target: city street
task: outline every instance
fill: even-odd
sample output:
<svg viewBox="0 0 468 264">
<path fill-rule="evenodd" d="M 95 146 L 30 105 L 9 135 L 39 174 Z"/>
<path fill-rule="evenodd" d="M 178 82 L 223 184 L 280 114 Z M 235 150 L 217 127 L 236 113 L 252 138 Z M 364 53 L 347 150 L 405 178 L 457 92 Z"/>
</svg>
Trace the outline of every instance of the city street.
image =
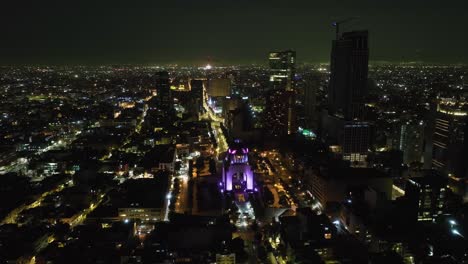
<svg viewBox="0 0 468 264">
<path fill-rule="evenodd" d="M 188 160 L 185 158 L 183 158 L 182 163 L 181 169 L 177 172 L 176 178 L 180 179 L 179 180 L 179 185 L 180 183 L 179 190 L 180 190 L 176 201 L 175 212 L 180 213 L 186 213 L 189 207 L 189 202 L 190 200 L 188 196 L 188 178 L 189 180 L 188 171 Z"/>
<path fill-rule="evenodd" d="M 229 147 L 229 146 L 223 133 L 221 127 L 221 123 L 224 122 L 224 119 L 216 115 L 213 111 L 208 105 L 206 101 L 204 101 L 203 104 L 204 110 L 205 108 L 205 113 L 202 117 L 202 119 L 206 119 L 210 121 L 213 128 L 213 132 L 215 136 L 218 146 L 216 150 L 216 154 L 215 157 L 218 158 L 218 155 L 227 151 Z"/>
<path fill-rule="evenodd" d="M 67 188 L 73 185 L 72 181 L 70 180 L 65 184 L 61 184 L 52 190 L 45 192 L 38 197 L 34 202 L 27 205 L 23 205 L 13 210 L 0 224 L 0 225 L 7 224 L 16 224 L 16 221 L 19 215 L 25 210 L 33 208 L 40 206 L 42 201 L 48 196 L 59 192 L 66 188 Z"/>
<path fill-rule="evenodd" d="M 310 188 L 310 186 L 306 185 L 300 181 L 297 176 L 287 168 L 281 160 L 281 157 L 278 152 L 273 150 L 261 152 L 270 162 L 265 162 L 269 172 L 269 176 L 276 182 L 275 187 L 276 191 L 285 193 L 287 199 L 290 203 L 293 210 L 298 207 L 310 207 L 320 214 L 323 207 L 318 200 L 313 197 Z M 274 166 L 271 169 L 270 166 Z M 293 202 L 295 198 L 296 202 Z"/>
</svg>

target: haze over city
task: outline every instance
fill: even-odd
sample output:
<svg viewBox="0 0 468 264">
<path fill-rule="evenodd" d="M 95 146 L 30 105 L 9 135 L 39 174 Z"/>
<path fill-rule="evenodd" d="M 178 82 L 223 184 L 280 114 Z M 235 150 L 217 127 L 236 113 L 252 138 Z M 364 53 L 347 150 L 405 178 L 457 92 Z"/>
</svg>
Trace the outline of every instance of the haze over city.
<svg viewBox="0 0 468 264">
<path fill-rule="evenodd" d="M 265 63 L 264 57 L 270 50 L 289 48 L 295 49 L 299 53 L 298 62 L 327 62 L 330 54 L 330 40 L 334 35 L 331 22 L 348 17 L 360 17 L 347 25 L 342 29 L 368 29 L 372 37 L 370 44 L 371 50 L 370 57 L 371 61 L 455 63 L 464 63 L 468 61 L 468 38 L 465 33 L 467 2 L 462 0 L 450 0 L 442 2 L 436 0 L 422 1 L 372 1 L 368 0 L 346 1 L 333 0 L 329 1 L 246 1 L 210 0 L 188 1 L 183 0 L 169 1 L 158 1 L 144 0 L 135 2 L 121 1 L 77 1 L 72 4 L 64 1 L 8 1 L 1 4 L 0 19 L 2 26 L 2 41 L 0 45 L 0 65 L 19 64 L 164 64 L 171 63 L 188 64 L 205 63 L 208 57 L 221 64 Z"/>
</svg>

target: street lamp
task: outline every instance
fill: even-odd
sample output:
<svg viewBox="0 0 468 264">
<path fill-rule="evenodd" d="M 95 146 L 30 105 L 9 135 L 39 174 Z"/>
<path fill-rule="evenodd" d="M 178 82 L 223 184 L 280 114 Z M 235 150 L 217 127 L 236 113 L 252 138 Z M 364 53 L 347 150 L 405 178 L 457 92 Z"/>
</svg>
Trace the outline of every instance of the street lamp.
<svg viewBox="0 0 468 264">
<path fill-rule="evenodd" d="M 453 229 L 451 230 L 452 234 L 460 236 L 462 236 L 462 235 L 457 229 Z"/>
</svg>

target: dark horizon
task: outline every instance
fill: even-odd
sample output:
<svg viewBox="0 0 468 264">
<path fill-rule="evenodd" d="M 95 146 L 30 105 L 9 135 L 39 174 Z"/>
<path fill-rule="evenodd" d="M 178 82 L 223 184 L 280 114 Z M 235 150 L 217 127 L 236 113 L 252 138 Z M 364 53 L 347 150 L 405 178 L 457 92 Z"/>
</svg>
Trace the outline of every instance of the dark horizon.
<svg viewBox="0 0 468 264">
<path fill-rule="evenodd" d="M 275 1 L 215 1 L 207 0 L 192 2 L 178 0 L 170 3 L 155 1 L 141 1 L 139 5 L 119 2 L 101 1 L 97 3 L 82 1 L 72 4 L 54 1 L 27 1 L 20 3 L 4 3 L 0 12 L 0 22 L 5 25 L 0 48 L 0 65 L 19 65 L 32 64 L 51 65 L 162 64 L 202 64 L 210 61 L 214 64 L 237 64 L 266 63 L 266 56 L 270 50 L 295 49 L 298 54 L 298 61 L 315 63 L 329 62 L 331 42 L 334 37 L 333 21 L 355 16 L 359 18 L 343 25 L 342 31 L 369 29 L 370 61 L 442 63 L 458 64 L 468 62 L 468 37 L 464 33 L 464 11 L 468 6 L 466 1 L 450 0 L 441 7 L 435 0 L 408 2 L 400 0 L 390 2 L 361 0 L 351 2 L 331 1 L 320 3 L 299 0 L 286 3 Z"/>
</svg>

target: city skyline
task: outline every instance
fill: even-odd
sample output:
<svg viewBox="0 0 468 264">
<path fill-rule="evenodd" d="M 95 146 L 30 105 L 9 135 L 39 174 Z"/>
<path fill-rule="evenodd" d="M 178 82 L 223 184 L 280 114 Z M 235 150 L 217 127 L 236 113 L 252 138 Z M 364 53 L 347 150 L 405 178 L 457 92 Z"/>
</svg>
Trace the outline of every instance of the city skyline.
<svg viewBox="0 0 468 264">
<path fill-rule="evenodd" d="M 265 54 L 272 50 L 295 49 L 298 54 L 298 62 L 328 62 L 330 55 L 330 43 L 334 36 L 332 22 L 350 17 L 359 17 L 342 26 L 344 31 L 368 29 L 370 37 L 370 61 L 410 62 L 417 61 L 432 63 L 468 63 L 467 37 L 463 32 L 463 11 L 468 6 L 465 1 L 451 0 L 442 7 L 435 1 L 416 1 L 409 3 L 398 1 L 374 3 L 370 1 L 311 3 L 307 1 L 294 1 L 290 4 L 276 1 L 235 1 L 215 1 L 205 0 L 194 3 L 187 3 L 183 1 L 172 1 L 168 3 L 157 1 L 144 1 L 137 4 L 81 1 L 73 5 L 48 1 L 21 3 L 8 3 L 2 8 L 0 22 L 6 26 L 0 47 L 0 65 L 35 64 L 99 65 L 104 64 L 203 64 L 208 62 L 226 64 L 266 63 Z"/>
<path fill-rule="evenodd" d="M 468 86 L 468 63 L 468 53 L 463 18 L 466 3 L 456 0 L 447 0 L 442 7 L 437 1 L 333 0 L 328 2 L 284 1 L 175 0 L 170 2 L 142 0 L 137 3 L 104 2 L 57 3 L 46 1 L 11 3 L 0 11 L 0 23 L 6 26 L 0 46 L 0 263 L 52 263 L 151 264 L 174 263 L 246 264 L 314 264 L 337 263 L 400 264 L 468 264 Z M 318 59 L 326 64 L 306 63 Z"/>
</svg>

